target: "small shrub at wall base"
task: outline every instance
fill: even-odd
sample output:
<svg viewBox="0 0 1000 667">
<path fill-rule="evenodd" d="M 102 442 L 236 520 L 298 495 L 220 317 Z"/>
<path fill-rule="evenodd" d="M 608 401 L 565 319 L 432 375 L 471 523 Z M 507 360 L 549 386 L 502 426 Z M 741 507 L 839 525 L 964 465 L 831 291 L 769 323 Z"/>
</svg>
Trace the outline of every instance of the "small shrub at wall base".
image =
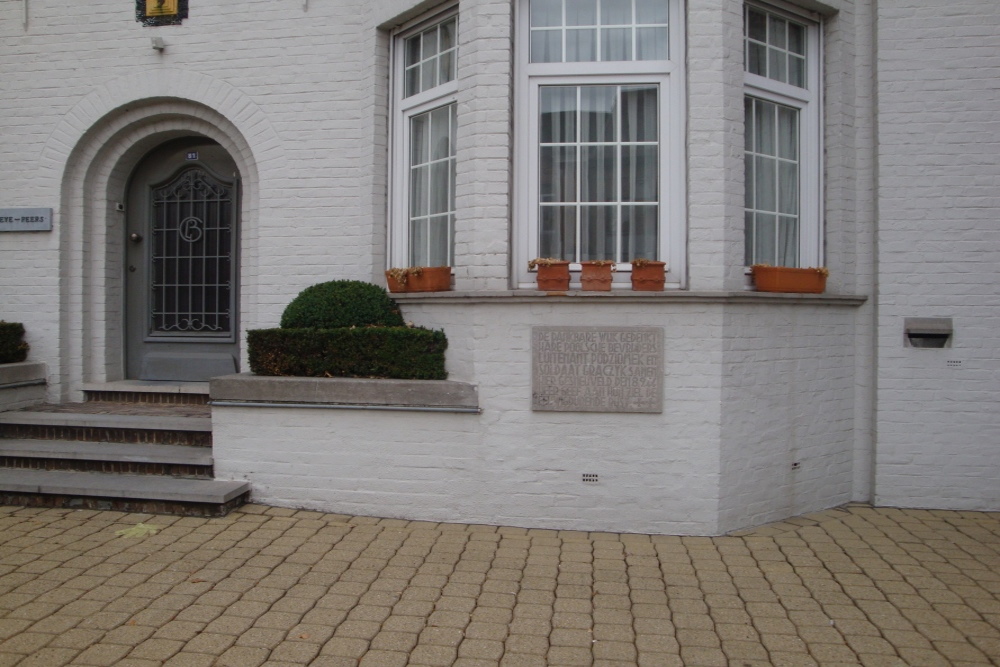
<svg viewBox="0 0 1000 667">
<path fill-rule="evenodd" d="M 4 364 L 9 363 L 16 363 L 25 361 L 30 346 L 23 339 L 25 330 L 21 323 L 7 322 L 0 320 L 0 363 Z"/>
<path fill-rule="evenodd" d="M 246 335 L 250 369 L 256 375 L 279 376 L 382 378 L 441 380 L 447 379 L 445 368 L 445 353 L 447 342 L 444 332 L 406 326 L 324 329 L 268 329 L 252 330 Z"/>
<path fill-rule="evenodd" d="M 310 286 L 302 291 L 285 309 L 280 322 L 282 328 L 323 328 L 383 326 L 395 327 L 405 325 L 398 306 L 384 289 L 374 284 L 351 280 L 337 280 Z"/>
</svg>

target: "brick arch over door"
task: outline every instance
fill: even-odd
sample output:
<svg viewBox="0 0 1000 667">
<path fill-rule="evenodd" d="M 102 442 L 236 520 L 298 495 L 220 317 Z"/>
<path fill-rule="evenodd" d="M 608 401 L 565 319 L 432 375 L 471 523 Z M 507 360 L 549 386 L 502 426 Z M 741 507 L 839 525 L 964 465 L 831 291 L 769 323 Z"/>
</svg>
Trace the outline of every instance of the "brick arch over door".
<svg viewBox="0 0 1000 667">
<path fill-rule="evenodd" d="M 257 211 L 263 193 L 259 166 L 266 158 L 269 170 L 281 172 L 284 161 L 278 140 L 263 114 L 235 89 L 219 81 L 190 73 L 176 73 L 151 82 L 144 77 L 128 77 L 110 82 L 83 99 L 60 121 L 43 150 L 40 178 L 56 179 L 47 191 L 59 193 L 60 204 L 56 217 L 60 282 L 60 364 L 49 377 L 58 384 L 60 397 L 78 399 L 82 382 L 114 380 L 123 377 L 121 268 L 124 238 L 124 216 L 117 208 L 132 170 L 144 154 L 165 141 L 184 136 L 204 136 L 217 142 L 235 159 L 243 180 L 241 250 L 243 265 L 241 306 L 247 323 L 255 320 Z"/>
</svg>

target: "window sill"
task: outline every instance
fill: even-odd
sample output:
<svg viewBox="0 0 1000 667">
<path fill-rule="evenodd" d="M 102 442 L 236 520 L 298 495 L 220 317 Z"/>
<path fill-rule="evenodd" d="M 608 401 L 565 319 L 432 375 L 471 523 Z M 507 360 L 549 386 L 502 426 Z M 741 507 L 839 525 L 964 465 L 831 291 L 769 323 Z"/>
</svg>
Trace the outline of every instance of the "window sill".
<svg viewBox="0 0 1000 667">
<path fill-rule="evenodd" d="M 534 290 L 494 290 L 490 291 L 454 291 L 426 293 L 400 293 L 391 295 L 398 303 L 417 304 L 431 303 L 440 304 L 499 303 L 503 304 L 578 303 L 582 300 L 594 303 L 681 303 L 700 304 L 711 303 L 734 304 L 796 304 L 859 307 L 867 301 L 868 297 L 864 295 L 770 293 L 750 291 L 703 291 L 667 290 L 660 292 L 642 292 L 626 290 L 603 292 L 572 290 L 565 292 L 545 292 Z"/>
</svg>

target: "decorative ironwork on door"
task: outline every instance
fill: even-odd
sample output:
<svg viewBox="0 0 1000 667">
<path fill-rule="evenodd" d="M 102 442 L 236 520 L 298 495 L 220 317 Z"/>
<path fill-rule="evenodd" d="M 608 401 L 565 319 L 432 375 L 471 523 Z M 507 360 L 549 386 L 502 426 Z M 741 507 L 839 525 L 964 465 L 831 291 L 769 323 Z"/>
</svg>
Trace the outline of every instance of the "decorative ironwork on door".
<svg viewBox="0 0 1000 667">
<path fill-rule="evenodd" d="M 231 335 L 231 313 L 233 257 L 233 185 L 219 181 L 202 168 L 186 169 L 166 185 L 152 187 L 152 221 L 150 334 L 154 336 L 196 336 L 221 337 Z"/>
</svg>

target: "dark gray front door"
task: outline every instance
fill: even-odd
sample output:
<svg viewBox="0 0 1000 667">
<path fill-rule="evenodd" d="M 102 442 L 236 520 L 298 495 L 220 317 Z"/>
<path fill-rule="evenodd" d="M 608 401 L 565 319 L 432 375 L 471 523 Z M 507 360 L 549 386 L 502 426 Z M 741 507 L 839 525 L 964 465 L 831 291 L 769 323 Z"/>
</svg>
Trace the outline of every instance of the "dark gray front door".
<svg viewBox="0 0 1000 667">
<path fill-rule="evenodd" d="M 204 138 L 189 138 L 166 143 L 148 154 L 135 170 L 128 189 L 126 212 L 126 366 L 128 378 L 151 380 L 203 381 L 211 377 L 238 371 L 237 325 L 238 275 L 237 231 L 239 178 L 234 160 L 217 144 Z"/>
</svg>

